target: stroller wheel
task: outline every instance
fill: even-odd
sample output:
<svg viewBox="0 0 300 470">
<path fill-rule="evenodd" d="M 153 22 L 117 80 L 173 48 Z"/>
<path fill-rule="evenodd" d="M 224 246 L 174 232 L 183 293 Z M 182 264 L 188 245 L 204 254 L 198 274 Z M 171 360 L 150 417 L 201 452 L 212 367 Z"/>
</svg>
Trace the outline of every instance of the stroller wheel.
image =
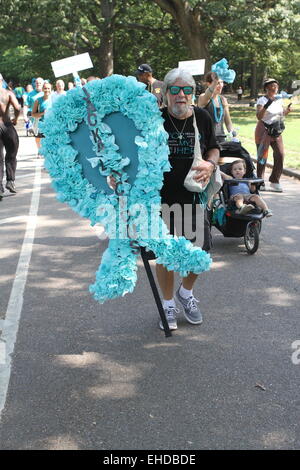
<svg viewBox="0 0 300 470">
<path fill-rule="evenodd" d="M 257 251 L 259 244 L 259 237 L 260 227 L 258 223 L 252 221 L 247 224 L 247 225 L 244 237 L 245 246 L 247 250 L 248 254 L 253 254 Z"/>
</svg>

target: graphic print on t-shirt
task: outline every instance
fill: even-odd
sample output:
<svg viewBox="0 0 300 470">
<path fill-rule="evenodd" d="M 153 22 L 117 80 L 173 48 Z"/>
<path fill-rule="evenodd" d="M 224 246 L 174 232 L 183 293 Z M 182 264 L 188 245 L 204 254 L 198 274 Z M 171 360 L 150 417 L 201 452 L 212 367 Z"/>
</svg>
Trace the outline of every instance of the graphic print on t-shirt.
<svg viewBox="0 0 300 470">
<path fill-rule="evenodd" d="M 175 132 L 169 132 L 169 136 L 168 143 L 172 157 L 178 157 L 193 158 L 194 154 L 194 150 L 195 138 L 194 132 L 184 132 L 183 134 L 179 134 L 183 137 L 180 139 L 178 132 L 174 131 Z M 199 141 L 202 139 L 199 133 Z"/>
</svg>

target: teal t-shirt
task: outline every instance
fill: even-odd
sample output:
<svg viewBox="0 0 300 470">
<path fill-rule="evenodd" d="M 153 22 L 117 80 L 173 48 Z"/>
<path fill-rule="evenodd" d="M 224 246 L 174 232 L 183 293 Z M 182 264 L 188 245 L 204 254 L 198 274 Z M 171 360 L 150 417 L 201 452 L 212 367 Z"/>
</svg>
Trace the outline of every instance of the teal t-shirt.
<svg viewBox="0 0 300 470">
<path fill-rule="evenodd" d="M 20 86 L 21 87 L 15 87 L 13 91 L 16 97 L 20 99 L 24 95 L 25 91 L 25 89 L 24 88 Z"/>
<path fill-rule="evenodd" d="M 28 110 L 31 111 L 32 111 L 33 104 L 36 99 L 44 95 L 43 91 L 39 92 L 35 90 L 34 90 L 29 93 L 28 92 L 27 98 L 27 102 Z"/>
<path fill-rule="evenodd" d="M 45 100 L 43 99 L 43 95 L 42 97 L 38 97 L 37 100 L 39 104 L 38 105 L 38 112 L 45 112 L 51 108 L 52 106 L 52 100 L 50 96 L 47 100 Z M 39 123 L 42 122 L 43 122 L 45 114 L 39 119 Z"/>
<path fill-rule="evenodd" d="M 23 96 L 23 99 L 24 105 L 28 106 L 28 102 L 27 99 L 30 92 L 25 92 Z"/>
</svg>

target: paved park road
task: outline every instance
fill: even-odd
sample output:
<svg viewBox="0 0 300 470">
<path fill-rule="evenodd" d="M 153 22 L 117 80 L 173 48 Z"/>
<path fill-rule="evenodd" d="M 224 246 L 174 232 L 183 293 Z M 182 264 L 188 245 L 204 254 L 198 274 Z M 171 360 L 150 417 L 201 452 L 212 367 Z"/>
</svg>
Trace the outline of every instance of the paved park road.
<svg viewBox="0 0 300 470">
<path fill-rule="evenodd" d="M 284 194 L 265 193 L 265 197 L 275 215 L 263 223 L 260 249 L 255 256 L 247 256 L 242 240 L 226 238 L 214 231 L 213 267 L 210 272 L 200 276 L 195 293 L 203 310 L 204 322 L 201 326 L 188 325 L 180 314 L 178 330 L 168 339 L 157 327 L 158 315 L 143 267 L 140 262 L 137 286 L 134 293 L 101 305 L 96 303 L 88 292 L 107 242 L 99 239 L 94 228 L 55 198 L 47 173 L 41 168 L 42 161 L 35 158 L 33 138 L 22 137 L 17 174 L 18 195 L 5 197 L 0 204 L 1 263 L 0 278 L 0 327 L 7 343 L 0 341 L 2 356 L 0 367 L 0 400 L 2 411 L 0 426 L 0 449 L 182 449 L 298 449 L 300 439 L 300 356 L 291 345 L 300 339 L 299 305 L 300 257 L 300 181 L 283 177 Z M 4 348 L 11 356 L 11 361 L 3 361 Z"/>
</svg>

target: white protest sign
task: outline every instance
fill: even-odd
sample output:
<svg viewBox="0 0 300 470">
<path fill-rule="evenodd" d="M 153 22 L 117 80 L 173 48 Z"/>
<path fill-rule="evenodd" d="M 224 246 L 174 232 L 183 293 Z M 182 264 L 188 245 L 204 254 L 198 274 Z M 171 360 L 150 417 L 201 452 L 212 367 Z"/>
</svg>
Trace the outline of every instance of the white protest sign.
<svg viewBox="0 0 300 470">
<path fill-rule="evenodd" d="M 178 67 L 182 69 L 184 69 L 188 71 L 193 75 L 200 75 L 204 74 L 205 66 L 205 59 L 198 59 L 200 60 L 181 61 L 178 63 Z"/>
<path fill-rule="evenodd" d="M 55 77 L 59 77 L 73 73 L 73 74 L 79 71 L 91 68 L 94 66 L 88 53 L 84 53 L 82 54 L 76 55 L 66 58 L 52 62 L 51 64 Z"/>
</svg>

